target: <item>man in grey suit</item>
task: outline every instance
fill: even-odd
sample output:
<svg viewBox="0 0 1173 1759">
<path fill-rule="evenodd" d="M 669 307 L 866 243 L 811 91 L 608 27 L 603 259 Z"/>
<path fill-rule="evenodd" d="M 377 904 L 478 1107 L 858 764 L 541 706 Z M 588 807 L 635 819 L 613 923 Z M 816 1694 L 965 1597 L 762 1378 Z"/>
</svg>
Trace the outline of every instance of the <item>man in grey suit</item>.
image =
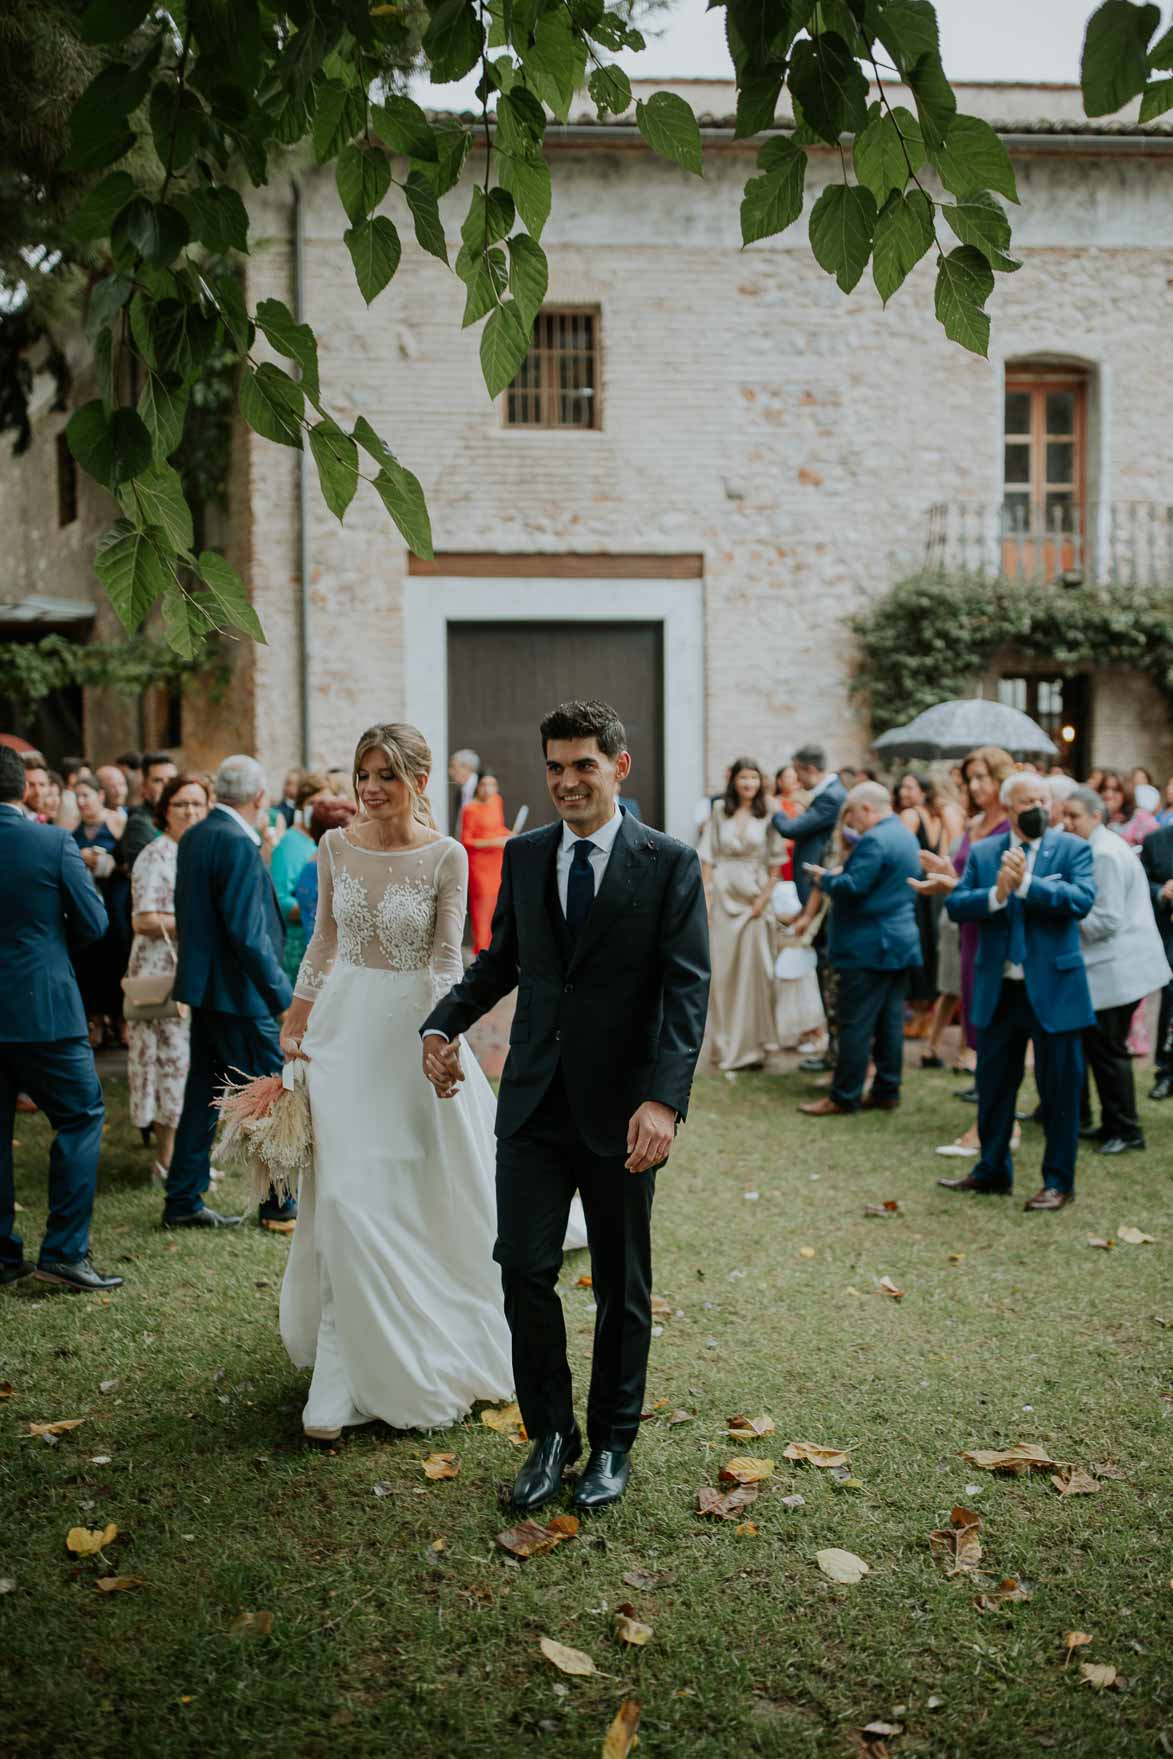
<svg viewBox="0 0 1173 1759">
<path fill-rule="evenodd" d="M 1101 1124 L 1095 1129 L 1088 1125 L 1080 1133 L 1096 1142 L 1096 1152 L 1109 1156 L 1146 1148 L 1137 1110 L 1134 1075 L 1126 1040 L 1137 1002 L 1169 981 L 1171 973 L 1153 911 L 1147 876 L 1134 850 L 1106 826 L 1103 798 L 1089 787 L 1073 789 L 1063 805 L 1065 829 L 1089 842 L 1093 857 L 1096 895 L 1093 907 L 1080 924 L 1080 936 L 1096 1022 L 1083 1033 L 1086 1059 L 1101 1101 Z"/>
</svg>

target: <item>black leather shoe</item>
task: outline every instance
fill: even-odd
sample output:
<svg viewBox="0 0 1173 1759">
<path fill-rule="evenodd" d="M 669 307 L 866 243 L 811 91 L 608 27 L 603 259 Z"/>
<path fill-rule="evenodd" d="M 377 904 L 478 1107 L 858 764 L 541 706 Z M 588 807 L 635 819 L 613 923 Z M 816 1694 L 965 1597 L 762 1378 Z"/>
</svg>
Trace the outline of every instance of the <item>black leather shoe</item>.
<svg viewBox="0 0 1173 1759">
<path fill-rule="evenodd" d="M 979 1097 L 977 1085 L 974 1085 L 969 1088 L 964 1090 L 955 1090 L 953 1097 L 961 1101 L 968 1103 L 977 1104 Z"/>
<path fill-rule="evenodd" d="M 615 1502 L 624 1494 L 630 1474 L 630 1450 L 592 1448 L 587 1463 L 576 1488 L 573 1500 L 575 1508 L 583 1510 L 595 1510 Z"/>
<path fill-rule="evenodd" d="M 204 1229 L 212 1229 L 233 1228 L 241 1225 L 244 1218 L 240 1216 L 225 1216 L 208 1207 L 204 1207 L 193 1214 L 169 1218 L 164 1216 L 162 1225 L 164 1229 L 171 1230 L 183 1228 Z"/>
<path fill-rule="evenodd" d="M 556 1433 L 536 1440 L 527 1461 L 514 1481 L 511 1498 L 514 1507 L 524 1512 L 531 1512 L 541 1507 L 560 1492 L 564 1469 L 577 1461 L 582 1451 L 582 1438 L 576 1423 L 568 1433 Z"/>
<path fill-rule="evenodd" d="M 1115 1155 L 1135 1151 L 1145 1151 L 1146 1144 L 1143 1138 L 1135 1138 L 1109 1137 L 1101 1140 L 1095 1152 L 1102 1155 Z"/>
<path fill-rule="evenodd" d="M 1102 1125 L 1088 1125 L 1081 1126 L 1079 1133 L 1080 1140 L 1100 1143 L 1106 1139 Z"/>
<path fill-rule="evenodd" d="M 78 1291 L 104 1293 L 123 1286 L 125 1280 L 119 1276 L 105 1276 L 96 1270 L 88 1256 L 72 1263 L 50 1261 L 37 1265 L 33 1274 L 37 1280 Z"/>
<path fill-rule="evenodd" d="M 977 1181 L 972 1174 L 953 1179 L 941 1178 L 937 1180 L 938 1187 L 955 1191 L 968 1191 L 980 1194 L 997 1195 L 1010 1195 L 1010 1187 L 997 1187 Z"/>
<path fill-rule="evenodd" d="M 8 1286 L 34 1273 L 35 1266 L 30 1261 L 22 1259 L 19 1263 L 6 1265 L 0 1268 L 0 1286 Z"/>
<path fill-rule="evenodd" d="M 1148 1098 L 1153 1101 L 1162 1101 L 1173 1096 L 1173 1075 L 1163 1075 L 1159 1076 L 1149 1093 Z"/>
</svg>

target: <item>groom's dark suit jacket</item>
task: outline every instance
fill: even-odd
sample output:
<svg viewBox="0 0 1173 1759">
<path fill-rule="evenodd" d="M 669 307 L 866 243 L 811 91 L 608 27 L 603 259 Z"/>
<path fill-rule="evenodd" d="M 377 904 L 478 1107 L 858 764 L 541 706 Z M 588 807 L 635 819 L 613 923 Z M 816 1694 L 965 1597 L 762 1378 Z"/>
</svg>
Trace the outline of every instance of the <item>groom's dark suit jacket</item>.
<svg viewBox="0 0 1173 1759">
<path fill-rule="evenodd" d="M 707 918 L 696 851 L 624 814 L 599 893 L 576 943 L 569 934 L 558 899 L 555 860 L 562 834 L 561 822 L 509 840 L 505 847 L 502 881 L 489 945 L 424 1023 L 453 1039 L 516 987 L 517 1003 L 500 1090 L 496 1126 L 498 1137 L 510 1137 L 521 1129 L 546 1093 L 561 1061 L 574 1123 L 590 1150 L 600 1156 L 624 1155 L 629 1118 L 643 1101 L 656 1099 L 684 1116 L 705 1027 L 710 975 Z"/>
</svg>

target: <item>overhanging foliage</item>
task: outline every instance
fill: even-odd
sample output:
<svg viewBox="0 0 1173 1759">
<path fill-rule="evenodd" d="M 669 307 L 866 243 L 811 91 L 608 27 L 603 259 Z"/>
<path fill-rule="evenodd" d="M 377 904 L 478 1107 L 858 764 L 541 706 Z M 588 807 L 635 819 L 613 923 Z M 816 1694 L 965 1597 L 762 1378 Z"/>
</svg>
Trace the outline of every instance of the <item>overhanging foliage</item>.
<svg viewBox="0 0 1173 1759">
<path fill-rule="evenodd" d="M 79 643 L 59 635 L 50 635 L 36 642 L 0 642 L 0 694 L 13 700 L 26 716 L 36 704 L 57 690 L 72 687 L 115 689 L 134 697 L 155 686 L 177 684 L 198 675 L 211 685 L 213 697 L 222 689 L 230 671 L 225 657 L 215 648 L 202 649 L 191 658 L 182 658 L 162 641 L 141 637 L 126 643 Z"/>
</svg>

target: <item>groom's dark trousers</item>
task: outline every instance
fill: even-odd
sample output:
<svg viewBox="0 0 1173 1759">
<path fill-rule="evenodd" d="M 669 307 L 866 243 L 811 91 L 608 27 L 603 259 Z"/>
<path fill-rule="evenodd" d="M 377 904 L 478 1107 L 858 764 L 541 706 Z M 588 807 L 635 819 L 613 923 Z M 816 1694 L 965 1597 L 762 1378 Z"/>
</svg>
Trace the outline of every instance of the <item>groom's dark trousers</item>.
<svg viewBox="0 0 1173 1759">
<path fill-rule="evenodd" d="M 656 1171 L 633 1175 L 625 1169 L 628 1121 L 645 1100 L 658 1100 L 684 1118 L 705 1024 L 709 982 L 707 921 L 696 851 L 625 816 L 596 897 L 577 936 L 566 925 L 554 875 L 561 823 L 508 842 L 491 943 L 423 1025 L 454 1039 L 516 986 L 517 1002 L 497 1109 L 498 1261 L 512 1337 L 517 1396 L 532 1439 L 570 1430 L 574 1408 L 562 1310 L 556 1287 L 570 1205 L 576 1188 L 582 1195 L 590 1244 L 596 1323 L 587 1417 L 591 1447 L 629 1449 L 638 1432 L 651 1330 L 650 1219 Z"/>
</svg>

